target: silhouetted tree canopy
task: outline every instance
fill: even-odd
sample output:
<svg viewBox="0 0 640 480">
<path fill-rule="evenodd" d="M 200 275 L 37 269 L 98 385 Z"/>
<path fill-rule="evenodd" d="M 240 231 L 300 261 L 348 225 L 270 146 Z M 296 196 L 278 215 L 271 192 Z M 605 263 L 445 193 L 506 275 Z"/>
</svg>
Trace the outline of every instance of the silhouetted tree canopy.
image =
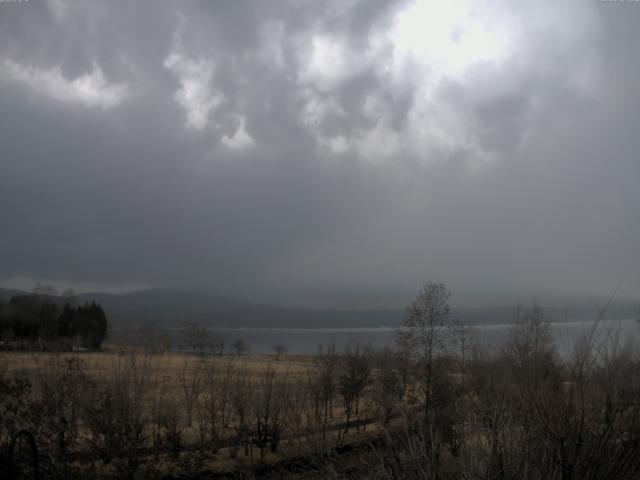
<svg viewBox="0 0 640 480">
<path fill-rule="evenodd" d="M 11 298 L 8 303 L 0 304 L 0 339 L 25 343 L 51 344 L 61 346 L 80 346 L 91 350 L 99 349 L 107 334 L 108 320 L 102 307 L 94 302 L 73 307 L 67 300 L 63 306 L 54 298 L 37 295 L 19 295 Z"/>
</svg>

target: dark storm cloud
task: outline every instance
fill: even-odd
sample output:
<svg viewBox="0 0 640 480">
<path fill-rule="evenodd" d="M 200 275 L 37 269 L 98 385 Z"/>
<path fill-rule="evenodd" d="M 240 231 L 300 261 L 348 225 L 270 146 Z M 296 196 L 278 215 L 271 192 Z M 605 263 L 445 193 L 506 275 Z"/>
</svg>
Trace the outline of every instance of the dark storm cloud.
<svg viewBox="0 0 640 480">
<path fill-rule="evenodd" d="M 297 296 L 413 292 L 422 281 L 442 278 L 458 291 L 607 291 L 622 279 L 624 295 L 636 295 L 640 287 L 640 177 L 637 88 L 640 64 L 634 49 L 640 6 L 603 3 L 536 4 L 525 11 L 498 1 L 464 8 L 461 22 L 434 3 L 426 12 L 452 24 L 441 40 L 436 25 L 411 22 L 425 12 L 411 2 L 46 2 L 0 4 L 0 217 L 2 221 L 0 278 L 5 284 L 28 278 L 81 285 L 142 284 L 213 290 L 235 295 L 294 303 Z"/>
</svg>

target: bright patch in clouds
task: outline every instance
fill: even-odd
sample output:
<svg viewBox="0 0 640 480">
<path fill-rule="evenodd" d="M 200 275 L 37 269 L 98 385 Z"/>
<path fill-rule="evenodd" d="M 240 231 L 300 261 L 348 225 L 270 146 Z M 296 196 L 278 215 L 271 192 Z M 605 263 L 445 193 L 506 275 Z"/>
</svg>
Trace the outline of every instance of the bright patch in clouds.
<svg viewBox="0 0 640 480">
<path fill-rule="evenodd" d="M 506 58 L 509 53 L 510 33 L 496 21 L 501 17 L 485 15 L 474 9 L 474 2 L 464 2 L 415 0 L 410 6 L 398 14 L 389 37 L 395 46 L 394 53 L 395 61 L 403 62 L 408 61 L 435 69 L 445 75 L 459 75 L 472 66 L 485 63 L 498 63 Z"/>
<path fill-rule="evenodd" d="M 176 92 L 174 96 L 175 101 L 186 111 L 186 127 L 201 131 L 207 125 L 210 112 L 218 106 L 224 99 L 223 95 L 212 88 L 213 78 L 215 67 L 212 61 L 195 60 L 175 52 L 166 57 L 163 66 L 173 72 L 178 78 L 180 82 L 180 87 Z"/>
<path fill-rule="evenodd" d="M 255 143 L 251 136 L 247 133 L 245 126 L 245 119 L 241 117 L 239 125 L 234 134 L 230 136 L 226 135 L 222 137 L 222 143 L 228 148 L 232 150 L 241 150 L 247 148 L 251 146 Z"/>
<path fill-rule="evenodd" d="M 130 94 L 129 90 L 125 84 L 108 84 L 99 65 L 94 64 L 91 71 L 85 73 L 71 80 L 65 78 L 58 67 L 51 69 L 41 69 L 34 67 L 21 65 L 10 60 L 5 60 L 4 65 L 8 76 L 38 92 L 60 101 L 82 104 L 87 107 L 98 107 L 106 110 L 117 106 L 123 102 Z"/>
<path fill-rule="evenodd" d="M 468 1 L 448 2 L 424 0 L 413 0 L 393 16 L 390 23 L 370 31 L 364 43 L 354 45 L 347 37 L 331 32 L 316 32 L 308 38 L 299 78 L 300 89 L 304 104 L 299 118 L 314 136 L 319 147 L 333 154 L 353 152 L 366 161 L 385 161 L 410 156 L 430 162 L 437 158 L 463 154 L 478 164 L 492 160 L 493 154 L 483 151 L 473 127 L 465 120 L 469 114 L 442 98 L 440 87 L 447 81 L 455 82 L 467 96 L 479 88 L 469 80 L 482 74 L 493 82 L 505 71 L 500 68 L 512 58 L 513 43 L 520 40 L 512 34 L 508 13 L 487 15 L 480 5 Z M 357 112 L 342 105 L 341 89 L 353 78 L 363 74 L 374 76 L 378 89 L 367 96 Z M 399 109 L 404 97 L 409 104 L 404 112 Z M 360 124 L 355 128 L 342 126 L 353 125 L 352 116 Z"/>
<path fill-rule="evenodd" d="M 312 37 L 310 44 L 310 54 L 301 72 L 301 79 L 303 83 L 310 83 L 320 90 L 327 91 L 338 85 L 343 81 L 360 72 L 366 66 L 360 52 L 354 52 L 340 36 L 319 35 Z"/>
</svg>

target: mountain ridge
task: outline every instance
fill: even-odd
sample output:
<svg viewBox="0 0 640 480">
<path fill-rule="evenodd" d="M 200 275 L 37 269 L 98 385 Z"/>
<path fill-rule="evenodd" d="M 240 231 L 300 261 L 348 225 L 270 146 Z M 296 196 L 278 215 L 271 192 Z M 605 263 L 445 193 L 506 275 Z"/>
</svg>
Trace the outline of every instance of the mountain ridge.
<svg viewBox="0 0 640 480">
<path fill-rule="evenodd" d="M 109 317 L 112 326 L 118 328 L 158 327 L 163 328 L 178 328 L 190 321 L 210 328 L 327 328 L 394 327 L 399 325 L 404 314 L 403 309 L 374 309 L 368 310 L 291 308 L 257 303 L 214 294 L 172 289 L 154 288 L 118 294 L 98 292 L 79 293 L 73 297 L 76 303 L 95 301 L 103 306 Z M 468 324 L 498 324 L 511 322 L 514 318 L 515 305 L 499 305 L 475 307 L 458 307 L 453 304 L 452 317 Z M 549 305 L 539 302 L 550 321 L 559 321 L 585 319 L 596 319 L 597 309 L 585 301 L 582 305 L 569 305 L 565 306 Z M 614 300 L 605 317 L 613 319 L 636 317 L 640 303 L 629 299 Z M 0 298 L 7 300 L 12 296 L 30 293 L 18 290 L 0 288 Z"/>
</svg>

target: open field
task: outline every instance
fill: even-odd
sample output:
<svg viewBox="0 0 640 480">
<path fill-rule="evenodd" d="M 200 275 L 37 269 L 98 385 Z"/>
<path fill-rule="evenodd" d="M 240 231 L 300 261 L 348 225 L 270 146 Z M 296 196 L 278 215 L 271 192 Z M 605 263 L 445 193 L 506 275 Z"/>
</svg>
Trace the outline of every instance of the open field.
<svg viewBox="0 0 640 480">
<path fill-rule="evenodd" d="M 135 349 L 121 349 L 111 346 L 107 346 L 100 352 L 86 352 L 78 353 L 62 352 L 58 353 L 44 352 L 0 352 L 0 369 L 8 374 L 18 374 L 30 377 L 35 377 L 53 365 L 79 361 L 88 375 L 98 376 L 114 372 L 124 359 L 131 358 L 132 354 L 140 358 L 145 358 L 147 367 L 154 371 L 160 371 L 169 380 L 177 377 L 184 368 L 219 368 L 230 365 L 244 370 L 251 374 L 259 374 L 268 369 L 272 369 L 280 373 L 296 374 L 301 375 L 315 368 L 313 362 L 313 356 L 294 355 L 283 355 L 279 361 L 275 355 L 226 355 L 222 356 L 210 355 L 203 356 L 177 353 L 169 353 L 145 356 L 143 352 Z"/>
</svg>

